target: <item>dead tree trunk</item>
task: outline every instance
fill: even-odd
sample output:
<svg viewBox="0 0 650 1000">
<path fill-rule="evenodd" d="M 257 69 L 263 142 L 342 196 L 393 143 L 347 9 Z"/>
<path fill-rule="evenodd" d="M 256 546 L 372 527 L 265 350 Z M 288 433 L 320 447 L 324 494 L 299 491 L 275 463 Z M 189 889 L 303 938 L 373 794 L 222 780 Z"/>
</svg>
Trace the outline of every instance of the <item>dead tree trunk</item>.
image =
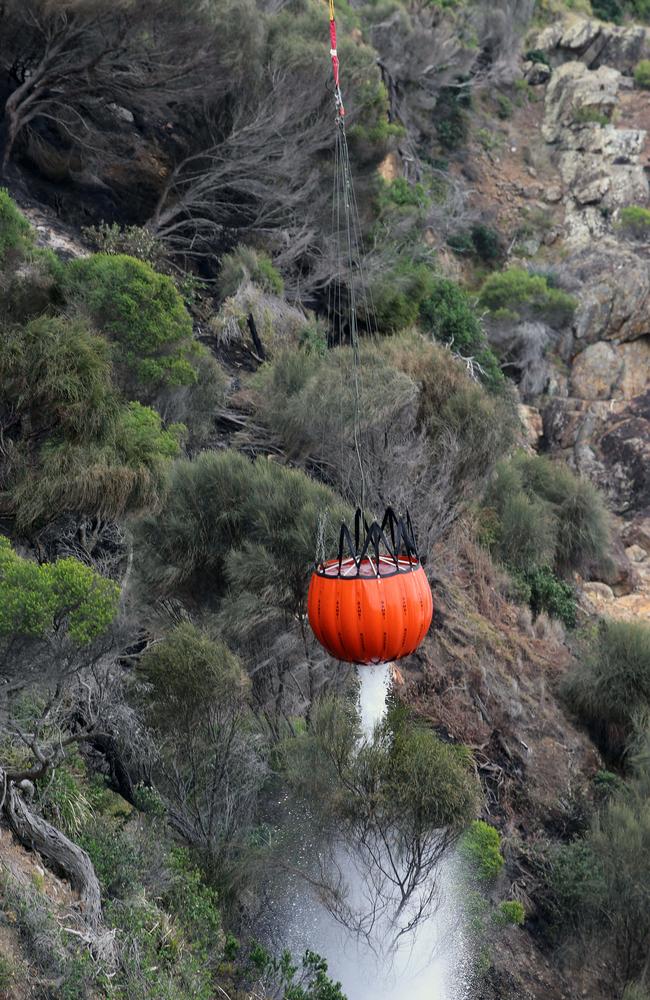
<svg viewBox="0 0 650 1000">
<path fill-rule="evenodd" d="M 61 870 L 72 886 L 79 893 L 83 918 L 88 932 L 79 935 L 89 946 L 95 957 L 111 965 L 115 962 L 115 941 L 114 932 L 106 929 L 103 923 L 100 886 L 91 860 L 87 852 L 74 843 L 60 831 L 30 809 L 13 782 L 0 767 L 0 788 L 4 788 L 3 810 L 12 831 L 25 848 L 38 851 L 48 863 Z"/>
</svg>

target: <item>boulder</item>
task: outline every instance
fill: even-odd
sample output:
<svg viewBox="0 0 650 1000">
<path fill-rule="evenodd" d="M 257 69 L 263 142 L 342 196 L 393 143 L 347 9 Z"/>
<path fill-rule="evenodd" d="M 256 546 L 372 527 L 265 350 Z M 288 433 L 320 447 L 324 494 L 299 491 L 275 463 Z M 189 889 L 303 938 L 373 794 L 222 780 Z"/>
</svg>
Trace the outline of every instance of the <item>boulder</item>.
<svg viewBox="0 0 650 1000">
<path fill-rule="evenodd" d="M 587 248 L 575 254 L 565 262 L 565 279 L 570 288 L 580 301 L 574 318 L 574 333 L 576 340 L 587 344 L 605 340 L 623 342 L 650 335 L 650 262 L 622 248 L 613 246 L 602 248 Z"/>
<path fill-rule="evenodd" d="M 571 395 L 588 400 L 607 399 L 611 396 L 621 374 L 623 364 L 612 344 L 601 341 L 586 347 L 574 360 L 571 372 Z"/>
<path fill-rule="evenodd" d="M 605 66 L 590 72 L 582 62 L 567 62 L 554 72 L 547 88 L 545 99 L 545 113 L 542 128 L 542 133 L 547 142 L 556 143 L 561 141 L 564 148 L 572 146 L 571 129 L 576 125 L 579 129 L 584 123 L 580 116 L 590 112 L 610 117 L 617 103 L 621 74 L 615 69 Z"/>
<path fill-rule="evenodd" d="M 535 407 L 523 404 L 519 404 L 518 409 L 519 416 L 524 432 L 524 442 L 528 451 L 533 452 L 537 451 L 544 429 L 543 424 L 543 420 L 540 411 Z"/>
<path fill-rule="evenodd" d="M 529 67 L 525 71 L 525 80 L 532 86 L 542 85 L 548 81 L 552 73 L 550 66 L 545 63 L 539 62 L 532 62 Z"/>
<path fill-rule="evenodd" d="M 650 30 L 642 25 L 620 26 L 600 21 L 594 18 L 586 18 L 570 15 L 565 18 L 556 20 L 553 24 L 533 35 L 529 42 L 531 48 L 543 51 L 547 55 L 552 66 L 559 66 L 564 63 L 578 59 L 591 69 L 606 65 L 614 67 L 622 73 L 632 74 L 636 63 L 641 59 L 647 57 L 650 51 Z"/>
</svg>

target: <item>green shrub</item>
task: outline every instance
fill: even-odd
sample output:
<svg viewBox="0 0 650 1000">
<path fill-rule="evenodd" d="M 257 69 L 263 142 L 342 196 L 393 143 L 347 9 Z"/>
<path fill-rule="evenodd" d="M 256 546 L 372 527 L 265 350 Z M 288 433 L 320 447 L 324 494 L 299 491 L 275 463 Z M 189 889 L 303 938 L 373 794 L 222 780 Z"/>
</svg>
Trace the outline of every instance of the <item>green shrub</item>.
<svg viewBox="0 0 650 1000">
<path fill-rule="evenodd" d="M 474 820 L 459 842 L 459 853 L 468 865 L 473 876 L 486 881 L 494 879 L 500 872 L 504 863 L 500 848 L 501 839 L 498 830 L 481 820 Z"/>
<path fill-rule="evenodd" d="M 79 837 L 79 845 L 88 852 L 101 885 L 102 893 L 112 898 L 125 899 L 137 892 L 141 882 L 143 871 L 143 860 L 137 847 L 127 832 L 119 828 L 115 823 L 108 822 L 105 816 L 87 825 Z"/>
<path fill-rule="evenodd" d="M 96 439 L 109 432 L 118 411 L 118 399 L 111 382 L 111 366 L 109 346 L 104 339 L 90 332 L 81 321 L 58 317 L 41 316 L 22 327 L 14 326 L 4 330 L 0 339 L 0 366 L 3 399 L 21 419 L 26 421 L 28 433 L 40 432 L 54 434 L 62 434 L 71 439 Z"/>
<path fill-rule="evenodd" d="M 634 79 L 636 84 L 643 89 L 650 89 L 650 60 L 646 59 L 642 59 L 636 65 L 634 71 Z"/>
<path fill-rule="evenodd" d="M 68 299 L 86 313 L 99 330 L 115 341 L 117 363 L 127 392 L 156 389 L 162 386 L 190 385 L 196 381 L 196 360 L 203 350 L 192 338 L 192 321 L 171 278 L 157 273 L 148 264 L 125 255 L 97 254 L 72 261 L 67 267 L 64 286 Z"/>
<path fill-rule="evenodd" d="M 372 290 L 372 298 L 379 332 L 394 333 L 413 325 L 417 320 L 420 304 L 425 299 L 435 280 L 432 270 L 424 264 L 414 264 L 408 260 L 401 260 L 393 270 L 374 280 Z"/>
<path fill-rule="evenodd" d="M 173 425 L 163 430 L 160 415 L 136 401 L 120 408 L 112 432 L 99 442 L 79 443 L 65 441 L 60 444 L 48 443 L 42 448 L 39 465 L 12 489 L 17 523 L 26 531 L 68 511 L 112 518 L 120 517 L 127 512 L 156 508 L 164 492 L 171 458 L 178 453 L 184 429 L 182 425 Z"/>
<path fill-rule="evenodd" d="M 473 356 L 484 371 L 486 383 L 494 389 L 503 383 L 503 376 L 497 360 L 488 343 L 469 296 L 462 288 L 450 279 L 436 278 L 431 283 L 427 295 L 420 304 L 419 314 L 422 329 L 431 334 L 438 340 L 451 346 L 453 350 L 464 356 Z"/>
<path fill-rule="evenodd" d="M 171 911 L 177 918 L 190 942 L 205 953 L 219 949 L 219 943 L 223 938 L 221 918 L 216 891 L 205 884 L 201 871 L 193 864 L 186 848 L 175 847 L 170 851 L 167 861 L 170 878 L 170 883 L 163 897 L 165 908 Z"/>
<path fill-rule="evenodd" d="M 562 290 L 551 287 L 547 278 L 514 266 L 503 272 L 491 274 L 484 283 L 479 294 L 479 305 L 486 309 L 497 318 L 504 311 L 517 322 L 528 317 L 542 320 L 555 327 L 562 327 L 571 320 L 577 304 L 576 300 L 570 295 Z"/>
<path fill-rule="evenodd" d="M 622 996 L 622 1000 L 650 1000 L 650 991 L 642 982 L 628 984 L 625 988 Z"/>
<path fill-rule="evenodd" d="M 495 515 L 490 526 L 490 547 L 503 563 L 516 570 L 528 572 L 547 566 L 559 574 L 605 562 L 609 539 L 607 512 L 598 491 L 589 483 L 573 474 L 568 467 L 542 456 L 522 453 L 499 465 L 485 498 L 486 505 Z M 550 586 L 551 580 L 537 579 L 538 590 Z M 560 592 L 555 587 L 555 596 L 563 602 Z"/>
<path fill-rule="evenodd" d="M 597 108 L 591 107 L 582 107 L 575 110 L 573 116 L 573 122 L 576 124 L 597 124 L 603 127 L 610 123 L 610 119 L 608 115 Z"/>
<path fill-rule="evenodd" d="M 647 239 L 650 235 L 650 210 L 639 206 L 628 206 L 621 209 L 619 223 L 620 228 L 628 235 L 636 239 Z"/>
<path fill-rule="evenodd" d="M 543 456 L 519 453 L 512 461 L 522 474 L 524 488 L 529 495 L 535 495 L 550 505 L 556 519 L 557 529 L 557 541 L 553 567 L 560 574 L 574 569 L 580 571 L 594 565 L 603 565 L 606 561 L 610 538 L 608 515 L 602 496 L 590 482 L 578 476 L 565 464 L 553 461 Z"/>
<path fill-rule="evenodd" d="M 622 752 L 633 732 L 635 715 L 650 710 L 650 626 L 644 623 L 601 621 L 596 633 L 586 645 L 579 663 L 564 680 L 563 693 L 570 707 L 591 729 L 609 753 L 616 755 Z"/>
<path fill-rule="evenodd" d="M 158 270 L 164 270 L 165 264 L 165 253 L 164 246 L 150 230 L 142 226 L 133 225 L 122 227 L 116 223 L 107 223 L 103 222 L 97 226 L 83 227 L 82 232 L 84 237 L 92 247 L 100 253 L 118 255 L 124 254 L 144 261 Z"/>
<path fill-rule="evenodd" d="M 120 589 L 117 584 L 100 576 L 92 569 L 73 558 L 63 558 L 54 563 L 39 564 L 19 556 L 12 548 L 8 539 L 0 535 L 0 636 L 17 635 L 45 638 L 54 634 L 66 634 L 75 642 L 82 645 L 90 642 L 106 630 L 117 613 Z"/>
<path fill-rule="evenodd" d="M 72 837 L 76 837 L 92 818 L 93 814 L 92 804 L 85 785 L 83 773 L 79 773 L 81 761 L 68 759 L 65 764 L 51 771 L 45 782 L 38 787 L 38 803 L 43 815 L 58 828 Z"/>
<path fill-rule="evenodd" d="M 7 996 L 14 980 L 15 970 L 13 962 L 5 955 L 0 954 L 0 990 L 7 991 Z"/>
<path fill-rule="evenodd" d="M 591 6 L 594 15 L 602 20 L 610 22 L 619 25 L 623 22 L 623 10 L 618 0 L 591 0 Z"/>
<path fill-rule="evenodd" d="M 222 258 L 217 287 L 221 299 L 233 296 L 244 281 L 249 280 L 266 292 L 273 295 L 282 296 L 284 289 L 284 282 L 280 273 L 274 266 L 269 256 L 263 252 L 242 244 Z"/>
<path fill-rule="evenodd" d="M 443 149 L 450 151 L 458 150 L 467 140 L 469 129 L 468 117 L 465 109 L 470 105 L 469 89 L 465 90 L 455 87 L 442 87 L 438 95 L 434 113 L 435 130 L 438 140 Z"/>
<path fill-rule="evenodd" d="M 21 257 L 33 247 L 34 241 L 34 232 L 28 221 L 19 210 L 9 195 L 6 189 L 0 187 L 0 265 L 4 264 L 9 254 Z"/>
<path fill-rule="evenodd" d="M 521 926 L 525 921 L 525 910 L 523 905 L 519 900 L 500 901 L 495 914 L 495 922 L 502 926 L 512 925 Z"/>
<path fill-rule="evenodd" d="M 163 730 L 172 721 L 188 716 L 202 708 L 206 701 L 215 700 L 224 705 L 243 700 L 248 690 L 247 680 L 240 661 L 223 642 L 212 639 L 194 625 L 185 623 L 179 625 L 162 640 L 149 649 L 138 665 L 139 674 L 151 686 L 147 696 L 149 721 Z M 178 664 L 183 663 L 183 670 L 179 671 Z"/>
<path fill-rule="evenodd" d="M 497 231 L 484 223 L 476 223 L 468 230 L 463 230 L 450 236 L 447 241 L 448 244 L 453 251 L 461 255 L 465 254 L 475 256 L 484 263 L 491 264 L 498 260 L 502 254 L 501 240 Z"/>
<path fill-rule="evenodd" d="M 513 109 L 512 103 L 506 95 L 499 93 L 496 98 L 497 104 L 497 114 L 500 119 L 506 120 L 512 117 Z"/>
<path fill-rule="evenodd" d="M 647 965 L 650 912 L 647 903 L 647 887 L 650 882 L 650 775 L 646 742 L 642 752 L 632 757 L 630 778 L 599 809 L 582 839 L 556 849 L 551 859 L 550 882 L 552 893 L 552 918 L 556 932 L 565 943 L 571 933 L 583 943 L 589 953 L 599 952 L 604 969 L 609 969 L 612 985 L 642 979 Z"/>
<path fill-rule="evenodd" d="M 650 19 L 650 0 L 625 0 L 632 14 L 637 19 L 646 22 Z"/>
<path fill-rule="evenodd" d="M 619 775 L 607 770 L 600 770 L 594 775 L 593 782 L 596 797 L 600 802 L 604 802 L 612 795 L 620 791 L 623 786 L 623 780 Z"/>
<path fill-rule="evenodd" d="M 429 200 L 423 185 L 419 182 L 412 184 L 404 177 L 399 177 L 389 182 L 380 179 L 381 183 L 379 188 L 378 207 L 380 211 L 393 206 L 401 208 L 418 208 L 426 206 Z"/>
<path fill-rule="evenodd" d="M 529 603 L 535 618 L 543 611 L 553 617 L 560 619 L 567 628 L 575 628 L 577 610 L 574 589 L 567 583 L 559 578 L 546 566 L 540 566 L 528 571 L 525 575 L 525 580 L 530 589 Z"/>
<path fill-rule="evenodd" d="M 542 50 L 535 49 L 531 50 L 527 50 L 524 55 L 524 60 L 536 63 L 541 63 L 545 65 L 550 66 L 548 55 Z"/>
<path fill-rule="evenodd" d="M 344 512 L 334 495 L 301 472 L 264 459 L 253 462 L 231 450 L 202 454 L 193 461 L 177 462 L 173 469 L 167 498 L 159 514 L 144 516 L 138 531 L 145 578 L 162 594 L 185 589 L 209 599 L 223 593 L 228 583 L 227 561 L 230 549 L 239 549 L 251 567 L 259 569 L 268 560 L 274 561 L 273 577 L 277 586 L 277 595 L 291 604 L 302 600 L 306 584 L 305 569 L 313 560 L 316 531 L 320 513 L 330 510 L 334 525 Z M 254 546 L 254 556 L 248 559 L 246 546 Z"/>
</svg>

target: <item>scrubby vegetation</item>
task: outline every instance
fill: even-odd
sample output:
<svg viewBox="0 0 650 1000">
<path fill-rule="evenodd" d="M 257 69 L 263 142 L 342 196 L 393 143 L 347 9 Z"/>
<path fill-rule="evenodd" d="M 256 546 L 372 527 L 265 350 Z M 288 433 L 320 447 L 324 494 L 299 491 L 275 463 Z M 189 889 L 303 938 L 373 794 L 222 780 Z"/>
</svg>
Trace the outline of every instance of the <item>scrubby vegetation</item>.
<svg viewBox="0 0 650 1000">
<path fill-rule="evenodd" d="M 650 629 L 646 624 L 604 621 L 587 641 L 581 662 L 565 680 L 564 691 L 568 704 L 593 731 L 607 753 L 617 756 L 623 752 L 634 732 L 635 723 L 643 718 L 650 706 Z"/>
<path fill-rule="evenodd" d="M 562 290 L 551 285 L 547 277 L 541 274 L 535 274 L 518 267 L 513 267 L 503 272 L 491 274 L 483 284 L 479 297 L 479 305 L 487 309 L 494 320 L 510 319 L 517 321 L 528 318 L 542 319 L 551 326 L 561 327 L 571 319 L 576 306 L 576 300 L 570 295 Z"/>
<path fill-rule="evenodd" d="M 632 205 L 634 206 L 627 206 L 621 209 L 619 222 L 621 230 L 627 235 L 635 239 L 647 239 L 650 234 L 650 210 L 640 206 Z"/>
<path fill-rule="evenodd" d="M 566 578 L 573 571 L 606 565 L 609 542 L 608 518 L 602 498 L 592 485 L 576 476 L 565 466 L 541 456 L 519 453 L 498 465 L 487 491 L 480 517 L 479 535 L 495 556 L 513 573 L 517 592 L 529 604 L 535 616 L 543 612 L 558 618 L 570 629 L 576 624 L 576 602 L 573 588 Z"/>
<path fill-rule="evenodd" d="M 506 980 L 490 968 L 502 940 L 551 948 L 561 934 L 602 954 L 611 994 L 635 1000 L 647 989 L 647 712 L 650 704 L 648 628 L 592 619 L 578 607 L 575 576 L 607 567 L 610 521 L 599 493 L 560 461 L 517 451 L 522 441 L 507 333 L 533 323 L 544 330 L 539 351 L 568 334 L 577 303 L 558 270 L 520 267 L 509 224 L 470 197 L 473 148 L 495 155 L 493 129 L 515 130 L 523 101 L 534 99 L 518 59 L 534 5 L 528 1 L 336 4 L 359 232 L 350 235 L 360 259 L 343 259 L 340 210 L 354 195 L 344 184 L 332 211 L 332 104 L 321 83 L 327 67 L 327 8 L 317 0 L 283 3 L 142 0 L 136 4 L 7 0 L 0 8 L 2 171 L 36 230 L 4 187 L 0 191 L 0 830 L 8 855 L 0 876 L 0 993 L 21 998 L 25 988 L 69 1000 L 214 1000 L 346 1000 L 315 939 L 299 950 L 285 918 L 309 893 L 354 938 L 387 955 L 437 912 L 443 876 L 453 869 L 478 983 L 506 1000 Z M 341 519 L 350 520 L 361 493 L 367 519 L 392 505 L 413 515 L 422 561 L 435 589 L 436 621 L 417 656 L 396 673 L 383 720 L 362 730 L 356 672 L 326 655 L 308 630 L 307 591 L 313 559 L 335 552 Z M 622 233 L 646 239 L 647 210 L 630 205 L 618 213 Z M 644 4 L 604 0 L 593 11 L 620 21 Z M 594 758 L 587 729 L 611 766 L 583 785 Z M 39 221 L 49 205 L 54 235 Z"/>
</svg>

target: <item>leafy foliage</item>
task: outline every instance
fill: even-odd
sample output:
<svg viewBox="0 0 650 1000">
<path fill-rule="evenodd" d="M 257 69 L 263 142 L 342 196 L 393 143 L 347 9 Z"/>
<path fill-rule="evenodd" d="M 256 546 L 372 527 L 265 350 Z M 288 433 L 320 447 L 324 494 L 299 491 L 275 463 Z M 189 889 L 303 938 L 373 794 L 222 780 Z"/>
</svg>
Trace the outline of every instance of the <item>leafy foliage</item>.
<svg viewBox="0 0 650 1000">
<path fill-rule="evenodd" d="M 556 575 L 546 566 L 540 566 L 526 572 L 524 579 L 530 590 L 529 604 L 535 617 L 544 612 L 553 617 L 559 618 L 568 629 L 576 626 L 576 600 L 574 590 L 566 581 L 558 579 Z"/>
<path fill-rule="evenodd" d="M 65 278 L 65 291 L 70 301 L 82 308 L 99 330 L 115 341 L 117 350 L 116 358 L 128 389 L 130 378 L 146 390 L 166 385 L 186 385 L 196 382 L 196 360 L 201 348 L 193 341 L 191 319 L 170 277 L 156 273 L 147 263 L 122 254 L 96 254 L 89 257 L 75 260 L 68 265 Z"/>
<path fill-rule="evenodd" d="M 557 848 L 552 855 L 550 873 L 555 931 L 565 936 L 570 932 L 591 951 L 597 948 L 612 985 L 630 982 L 629 991 L 635 997 L 634 981 L 642 977 L 647 964 L 650 923 L 646 890 L 650 877 L 649 863 L 650 829 L 650 777 L 648 749 L 650 745 L 646 731 L 636 754 L 632 754 L 630 779 L 611 795 L 593 818 L 583 838 Z"/>
<path fill-rule="evenodd" d="M 223 299 L 234 295 L 239 287 L 245 280 L 249 280 L 266 292 L 279 296 L 283 295 L 284 287 L 284 282 L 279 272 L 274 266 L 269 255 L 242 244 L 222 258 L 218 282 L 219 295 Z"/>
<path fill-rule="evenodd" d="M 252 462 L 231 450 L 219 453 L 204 453 L 192 462 L 178 462 L 173 470 L 168 497 L 159 515 L 143 517 L 139 532 L 145 579 L 163 594 L 175 588 L 188 589 L 198 597 L 207 598 L 222 594 L 235 567 L 228 559 L 230 552 L 237 553 L 262 577 L 273 567 L 267 580 L 272 583 L 281 599 L 291 608 L 300 605 L 306 589 L 305 567 L 312 561 L 319 513 L 330 510 L 335 524 L 340 507 L 330 491 L 314 482 L 302 473 L 262 459 Z"/>
<path fill-rule="evenodd" d="M 572 317 L 576 307 L 576 300 L 566 292 L 550 286 L 545 276 L 533 274 L 521 268 L 513 267 L 505 271 L 489 275 L 482 286 L 479 296 L 479 305 L 487 309 L 495 320 L 508 317 L 518 321 L 528 318 L 540 319 L 552 326 L 560 328 L 568 323 Z"/>
<path fill-rule="evenodd" d="M 483 223 L 475 223 L 469 229 L 460 231 L 452 234 L 446 241 L 453 251 L 461 255 L 468 254 L 477 258 L 485 264 L 494 264 L 502 257 L 503 249 L 499 233 L 491 227 Z"/>
<path fill-rule="evenodd" d="M 466 110 L 470 103 L 470 89 L 464 91 L 456 87 L 443 87 L 440 92 L 435 110 L 435 127 L 438 140 L 443 149 L 450 151 L 454 151 L 460 148 L 465 142 L 468 136 L 468 119 Z"/>
<path fill-rule="evenodd" d="M 50 443 L 42 448 L 39 465 L 14 486 L 12 494 L 16 507 L 17 522 L 24 528 L 31 528 L 64 511 L 72 511 L 117 518 L 129 510 L 156 509 L 166 488 L 169 461 L 179 451 L 183 425 L 172 425 L 164 430 L 159 414 L 135 401 L 119 409 L 112 431 L 102 441 Z"/>
<path fill-rule="evenodd" d="M 459 845 L 459 853 L 467 863 L 476 878 L 487 881 L 496 878 L 503 866 L 504 860 L 500 850 L 500 837 L 498 831 L 493 827 L 481 820 L 475 820 L 464 834 Z"/>
<path fill-rule="evenodd" d="M 473 356 L 485 373 L 485 382 L 495 389 L 503 383 L 503 377 L 496 358 L 491 349 L 469 296 L 459 285 L 449 279 L 437 278 L 432 284 L 426 297 L 422 300 L 419 308 L 421 323 L 424 330 L 432 333 L 435 338 L 449 345 L 463 356 Z"/>
<path fill-rule="evenodd" d="M 596 633 L 587 643 L 580 661 L 564 681 L 563 692 L 571 709 L 592 729 L 607 751 L 613 754 L 620 754 L 631 736 L 636 715 L 650 709 L 650 628 L 647 624 L 609 621 L 601 621 Z"/>
<path fill-rule="evenodd" d="M 19 210 L 5 188 L 0 188 L 0 265 L 4 264 L 10 254 L 19 257 L 26 253 L 33 246 L 34 236 L 32 228 L 27 220 Z"/>
<path fill-rule="evenodd" d="M 591 484 L 575 475 L 565 466 L 541 456 L 518 453 L 510 460 L 499 465 L 486 497 L 486 504 L 497 518 L 491 528 L 491 548 L 504 563 L 513 569 L 528 572 L 547 565 L 559 574 L 604 561 L 609 539 L 607 514 L 601 497 Z M 544 586 L 541 578 L 536 585 Z"/>
<path fill-rule="evenodd" d="M 13 410 L 16 418 L 27 423 L 29 434 L 49 431 L 72 439 L 101 437 L 114 420 L 118 406 L 118 399 L 111 383 L 111 363 L 109 346 L 103 338 L 90 332 L 85 324 L 78 319 L 44 316 L 32 320 L 23 327 L 15 326 L 7 328 L 0 339 L 0 369 L 2 373 L 3 402 Z"/>
<path fill-rule="evenodd" d="M 621 229 L 628 235 L 636 239 L 647 239 L 650 234 L 650 210 L 640 206 L 634 205 L 622 208 L 620 212 L 620 219 L 619 224 Z M 649 75 L 648 86 L 650 86 L 650 61 L 648 61 Z"/>
<path fill-rule="evenodd" d="M 178 626 L 161 641 L 152 647 L 141 660 L 139 671 L 150 686 L 150 718 L 163 728 L 177 724 L 180 718 L 187 717 L 189 726 L 196 714 L 201 712 L 205 703 L 214 700 L 224 706 L 242 701 L 247 692 L 247 681 L 239 661 L 224 643 L 211 639 L 190 623 L 185 623 Z"/>
<path fill-rule="evenodd" d="M 434 280 L 433 272 L 424 264 L 415 264 L 403 258 L 392 270 L 376 279 L 372 291 L 372 298 L 379 332 L 394 333 L 413 325 L 417 320 L 420 302 L 425 298 Z"/>
<path fill-rule="evenodd" d="M 119 588 L 114 582 L 104 579 L 87 566 L 72 558 L 60 559 L 56 563 L 40 565 L 17 555 L 6 538 L 0 537 L 0 635 L 6 636 L 14 634 L 43 638 L 52 633 L 65 633 L 76 643 L 87 644 L 107 629 L 117 612 Z"/>
<path fill-rule="evenodd" d="M 289 951 L 283 951 L 278 959 L 260 945 L 254 944 L 251 950 L 249 958 L 250 965 L 261 978 L 281 993 L 283 1000 L 347 1000 L 342 992 L 340 983 L 335 983 L 327 974 L 327 962 L 319 955 L 309 950 L 304 953 L 300 966 L 294 962 Z"/>
<path fill-rule="evenodd" d="M 525 921 L 525 910 L 523 904 L 518 900 L 504 900 L 498 904 L 495 918 L 497 922 L 502 925 L 510 925 L 521 926 Z"/>
</svg>

